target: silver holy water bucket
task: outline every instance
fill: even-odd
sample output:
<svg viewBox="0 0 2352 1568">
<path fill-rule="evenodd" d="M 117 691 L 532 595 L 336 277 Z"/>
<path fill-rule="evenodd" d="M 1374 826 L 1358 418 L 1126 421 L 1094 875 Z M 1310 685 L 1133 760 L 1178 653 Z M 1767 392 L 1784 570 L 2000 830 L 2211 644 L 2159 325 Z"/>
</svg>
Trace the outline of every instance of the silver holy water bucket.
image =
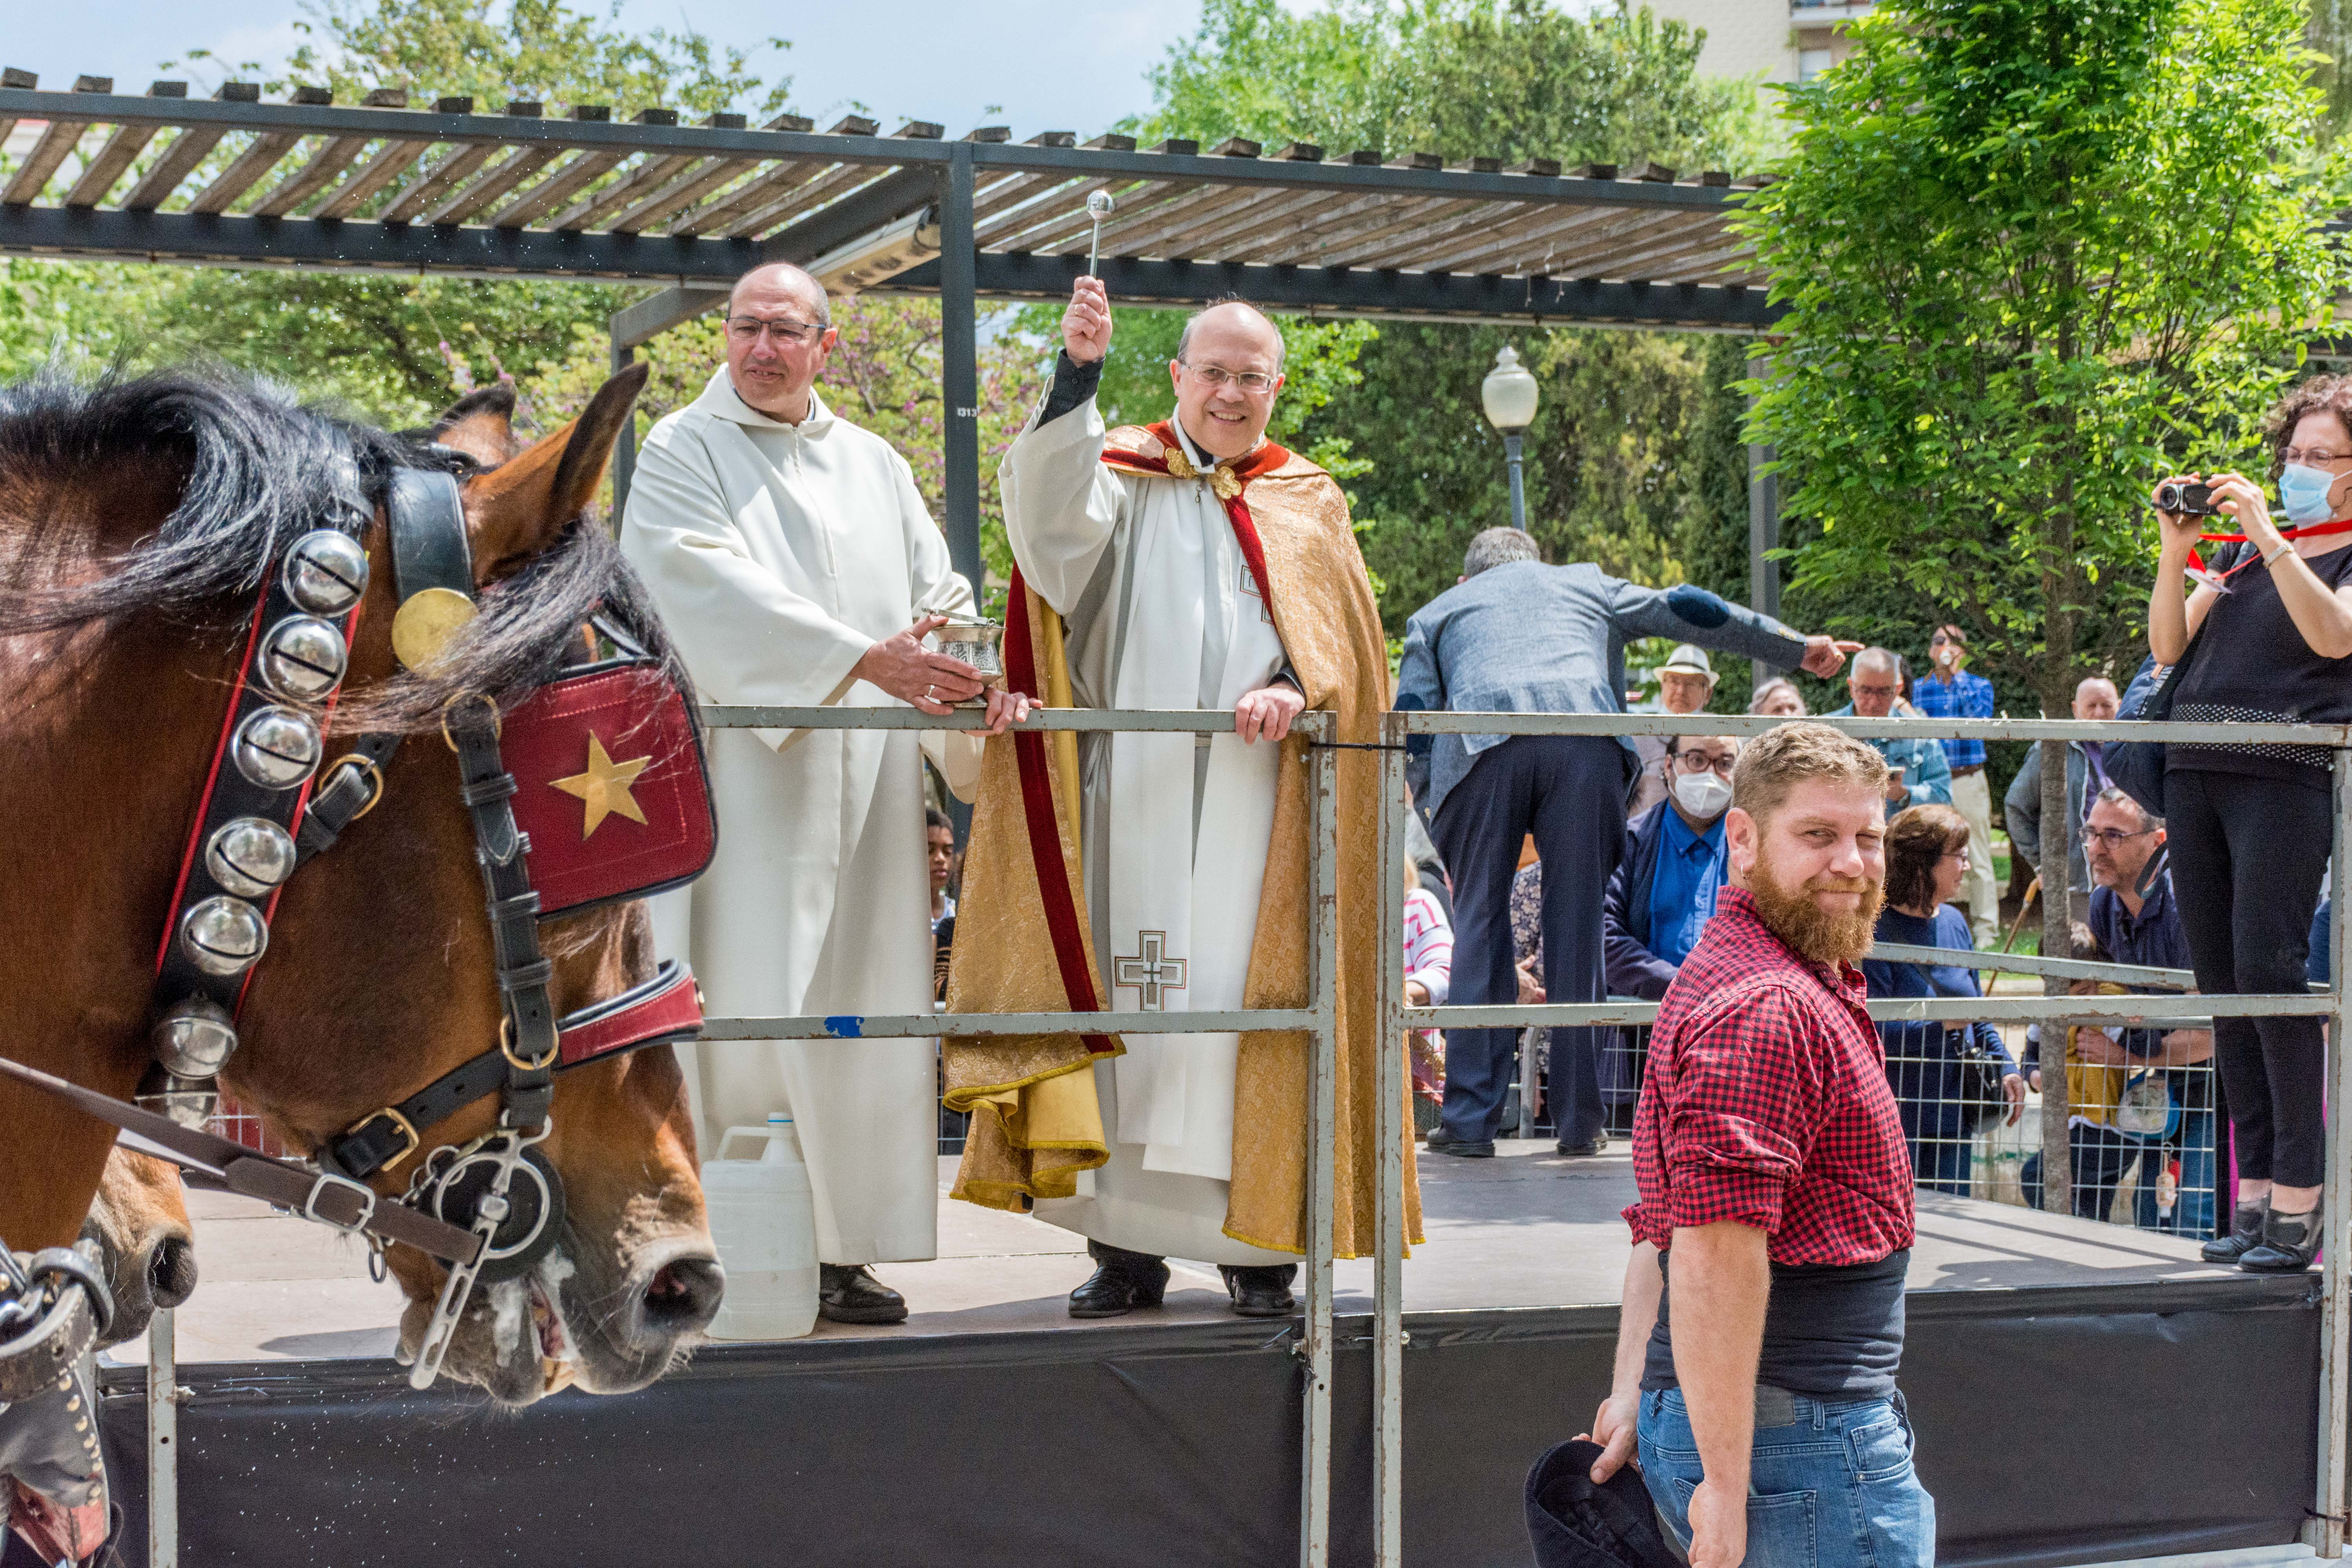
<svg viewBox="0 0 2352 1568">
<path fill-rule="evenodd" d="M 933 633 L 940 653 L 970 665 L 979 671 L 985 686 L 1002 685 L 1004 676 L 1000 649 L 1004 628 L 1001 623 L 977 616 L 953 616 Z M 958 706 L 984 707 L 983 694 L 968 700 Z"/>
</svg>

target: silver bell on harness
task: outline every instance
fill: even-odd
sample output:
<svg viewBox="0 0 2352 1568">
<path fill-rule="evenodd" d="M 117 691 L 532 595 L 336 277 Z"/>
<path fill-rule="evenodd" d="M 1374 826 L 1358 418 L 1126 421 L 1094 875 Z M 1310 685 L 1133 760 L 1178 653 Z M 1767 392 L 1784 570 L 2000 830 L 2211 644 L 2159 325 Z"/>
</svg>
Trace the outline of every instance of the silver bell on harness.
<svg viewBox="0 0 2352 1568">
<path fill-rule="evenodd" d="M 177 1124 L 193 1129 L 204 1129 L 217 1110 L 219 1095 L 214 1080 L 209 1078 L 190 1078 L 173 1073 L 159 1061 L 149 1066 L 133 1092 L 133 1102 L 141 1108 L 163 1115 Z"/>
<path fill-rule="evenodd" d="M 352 608 L 363 595 L 369 581 L 369 565 L 364 548 L 352 536 L 334 529 L 319 529 L 299 537 L 287 551 L 282 579 L 288 597 L 302 608 L 320 616 L 340 616 Z"/>
<path fill-rule="evenodd" d="M 211 837 L 205 847 L 205 864 L 213 879 L 227 892 L 247 899 L 262 899 L 275 890 L 291 875 L 297 862 L 297 849 L 291 836 L 280 825 L 262 817 L 240 816 L 222 825 Z"/>
<path fill-rule="evenodd" d="M 247 781 L 261 788 L 286 789 L 303 784 L 316 772 L 324 749 L 318 725 L 309 716 L 288 708 L 272 705 L 257 709 L 238 727 L 232 748 L 236 767 Z"/>
<path fill-rule="evenodd" d="M 169 1007 L 151 1032 L 151 1044 L 155 1059 L 171 1074 L 186 1079 L 209 1079 L 217 1074 L 239 1044 L 231 1015 L 208 997 L 192 996 Z"/>
<path fill-rule="evenodd" d="M 449 1224 L 469 1229 L 487 1218 L 496 1226 L 481 1257 L 478 1277 L 484 1283 L 513 1279 L 528 1273 L 554 1246 L 563 1228 L 565 1206 L 560 1176 L 536 1147 L 526 1147 L 513 1164 L 513 1173 L 502 1196 L 493 1191 L 498 1174 L 507 1157 L 499 1148 L 505 1135 L 494 1134 L 464 1148 L 437 1150 L 420 1176 L 425 1211 Z"/>
<path fill-rule="evenodd" d="M 179 934 L 183 952 L 200 971 L 216 976 L 233 976 L 250 967 L 266 952 L 268 937 L 267 923 L 258 909 L 243 899 L 215 895 L 194 905 L 183 920 Z"/>
<path fill-rule="evenodd" d="M 294 702 L 314 702 L 325 699 L 343 680 L 348 654 L 341 633 L 328 621 L 310 616 L 293 616 L 277 623 L 265 633 L 256 660 L 261 678 L 273 692 Z"/>
</svg>

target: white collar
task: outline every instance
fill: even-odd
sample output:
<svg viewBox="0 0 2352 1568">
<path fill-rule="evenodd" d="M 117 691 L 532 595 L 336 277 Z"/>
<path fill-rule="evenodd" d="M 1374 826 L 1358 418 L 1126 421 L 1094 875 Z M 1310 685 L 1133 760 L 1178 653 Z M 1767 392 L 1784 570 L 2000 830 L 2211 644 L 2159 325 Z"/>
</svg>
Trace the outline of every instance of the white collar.
<svg viewBox="0 0 2352 1568">
<path fill-rule="evenodd" d="M 749 427 L 789 431 L 810 439 L 823 439 L 836 420 L 812 385 L 809 394 L 809 409 L 798 426 L 781 421 L 752 408 L 740 396 L 725 364 L 720 365 L 693 406 L 713 416 Z"/>
<path fill-rule="evenodd" d="M 1262 435 L 1250 449 L 1240 457 L 1231 459 L 1210 458 L 1198 446 L 1183 426 L 1179 414 L 1171 410 L 1168 423 L 1177 435 L 1186 456 L 1196 470 L 1204 473 L 1222 461 L 1238 463 L 1265 445 L 1265 437 Z"/>
</svg>

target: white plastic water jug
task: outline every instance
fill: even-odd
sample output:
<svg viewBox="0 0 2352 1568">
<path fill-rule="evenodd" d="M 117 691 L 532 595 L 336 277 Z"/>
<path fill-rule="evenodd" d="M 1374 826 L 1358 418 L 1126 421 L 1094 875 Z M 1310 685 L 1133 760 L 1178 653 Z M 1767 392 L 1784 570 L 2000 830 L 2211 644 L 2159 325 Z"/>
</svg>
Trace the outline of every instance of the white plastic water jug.
<svg viewBox="0 0 2352 1568">
<path fill-rule="evenodd" d="M 777 1112 L 763 1125 L 728 1128 L 713 1158 L 700 1167 L 709 1226 L 726 1273 L 725 1296 L 708 1333 L 717 1340 L 761 1341 L 803 1337 L 813 1331 L 818 1310 L 819 1280 L 810 1183 L 792 1118 Z M 742 1140 L 761 1140 L 766 1147 L 759 1159 L 730 1159 L 729 1149 Z"/>
</svg>

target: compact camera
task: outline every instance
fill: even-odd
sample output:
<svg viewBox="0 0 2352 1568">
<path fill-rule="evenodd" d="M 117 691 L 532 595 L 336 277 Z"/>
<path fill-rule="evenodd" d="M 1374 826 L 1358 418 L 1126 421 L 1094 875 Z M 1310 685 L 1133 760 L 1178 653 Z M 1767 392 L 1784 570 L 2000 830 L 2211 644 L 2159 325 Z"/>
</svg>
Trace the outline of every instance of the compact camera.
<svg viewBox="0 0 2352 1568">
<path fill-rule="evenodd" d="M 2156 504 L 2158 510 L 2179 515 L 2211 516 L 2220 515 L 2214 502 L 2212 488 L 2202 483 L 2166 482 L 2156 489 Z"/>
</svg>

